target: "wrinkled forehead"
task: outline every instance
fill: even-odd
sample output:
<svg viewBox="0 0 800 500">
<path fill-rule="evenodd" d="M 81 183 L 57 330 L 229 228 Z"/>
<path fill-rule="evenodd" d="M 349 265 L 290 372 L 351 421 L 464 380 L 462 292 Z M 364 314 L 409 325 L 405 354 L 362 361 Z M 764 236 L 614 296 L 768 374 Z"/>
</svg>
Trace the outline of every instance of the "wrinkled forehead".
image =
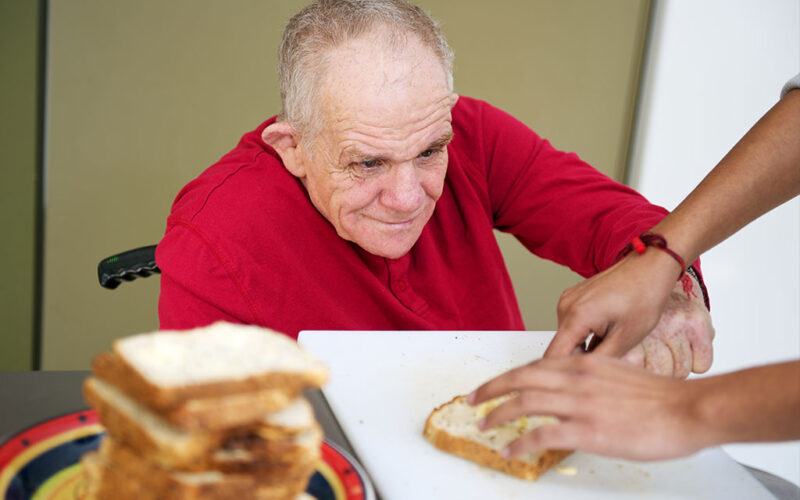
<svg viewBox="0 0 800 500">
<path fill-rule="evenodd" d="M 327 70 L 321 83 L 320 94 L 321 117 L 327 130 L 360 125 L 384 129 L 385 134 L 403 136 L 411 129 L 419 128 L 421 124 L 439 120 L 449 119 L 449 110 L 452 105 L 446 72 L 439 58 L 413 34 L 405 37 L 404 43 L 389 43 L 379 30 L 349 42 L 332 50 L 327 58 Z"/>
</svg>

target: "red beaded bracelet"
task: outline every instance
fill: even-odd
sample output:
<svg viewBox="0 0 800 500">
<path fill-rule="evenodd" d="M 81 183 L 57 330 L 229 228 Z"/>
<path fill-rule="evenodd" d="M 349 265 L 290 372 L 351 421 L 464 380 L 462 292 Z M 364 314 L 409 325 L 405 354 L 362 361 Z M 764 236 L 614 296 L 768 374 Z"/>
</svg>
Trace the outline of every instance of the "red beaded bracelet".
<svg viewBox="0 0 800 500">
<path fill-rule="evenodd" d="M 646 250 L 646 246 L 652 246 L 670 255 L 678 262 L 681 267 L 681 272 L 678 278 L 679 279 L 684 275 L 686 268 L 684 260 L 675 252 L 668 248 L 666 240 L 662 235 L 646 231 L 637 236 L 620 251 L 614 262 L 617 262 L 626 256 L 633 250 L 638 254 L 643 254 Z"/>
</svg>

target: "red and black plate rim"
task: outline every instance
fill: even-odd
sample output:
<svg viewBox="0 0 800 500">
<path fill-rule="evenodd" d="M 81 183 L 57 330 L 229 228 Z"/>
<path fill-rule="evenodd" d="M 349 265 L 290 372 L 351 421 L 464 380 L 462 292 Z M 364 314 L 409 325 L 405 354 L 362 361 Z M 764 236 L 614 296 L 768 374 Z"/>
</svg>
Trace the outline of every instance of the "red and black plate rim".
<svg viewBox="0 0 800 500">
<path fill-rule="evenodd" d="M 45 481 L 69 465 L 78 463 L 82 455 L 97 448 L 106 432 L 96 432 L 55 446 L 42 452 L 20 467 L 11 479 L 6 490 L 0 492 L 4 500 L 22 500 L 29 499 Z M 13 435 L 0 444 L 0 475 L 20 455 L 34 446 L 60 434 L 87 426 L 100 425 L 96 412 L 92 408 L 58 416 L 33 425 Z M 322 459 L 333 471 L 340 481 L 346 500 L 369 500 L 371 488 L 365 481 L 364 473 L 346 453 L 327 441 L 323 441 L 321 451 Z M 318 470 L 310 479 L 307 492 L 319 499 L 335 499 L 336 495 L 333 486 Z"/>
</svg>

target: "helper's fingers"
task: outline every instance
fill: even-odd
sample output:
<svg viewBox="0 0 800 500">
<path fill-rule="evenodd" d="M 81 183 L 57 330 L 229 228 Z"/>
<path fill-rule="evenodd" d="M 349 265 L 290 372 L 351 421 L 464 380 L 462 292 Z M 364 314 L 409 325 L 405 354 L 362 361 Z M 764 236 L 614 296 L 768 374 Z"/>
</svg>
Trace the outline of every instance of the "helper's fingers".
<svg viewBox="0 0 800 500">
<path fill-rule="evenodd" d="M 569 393 L 537 390 L 527 390 L 520 392 L 517 396 L 510 399 L 488 413 L 479 425 L 480 430 L 489 429 L 524 416 L 535 415 L 548 415 L 563 418 L 569 418 L 580 411 L 582 407 L 581 398 Z"/>
<path fill-rule="evenodd" d="M 563 421 L 558 423 L 543 425 L 534 429 L 511 442 L 502 453 L 509 458 L 517 457 L 525 453 L 538 452 L 545 449 L 581 449 L 589 440 L 585 426 L 571 421 Z"/>
<path fill-rule="evenodd" d="M 597 316 L 592 314 L 591 307 L 578 307 L 575 296 L 580 296 L 580 290 L 584 289 L 588 280 L 564 291 L 561 296 L 557 305 L 558 327 L 557 332 L 543 355 L 545 358 L 571 355 L 576 352 L 576 348 L 582 351 L 586 340 L 597 329 L 587 320 Z"/>
<path fill-rule="evenodd" d="M 652 333 L 653 328 L 656 324 L 651 325 L 638 321 L 632 321 L 629 319 L 626 321 L 621 321 L 609 324 L 608 329 L 602 341 L 593 352 L 612 357 L 622 357 L 628 353 Z"/>
<path fill-rule="evenodd" d="M 628 362 L 637 367 L 644 368 L 645 366 L 645 359 L 646 357 L 643 345 L 639 343 L 626 353 L 622 358 L 624 360 Z"/>
<path fill-rule="evenodd" d="M 627 334 L 618 327 L 612 327 L 603 339 L 594 348 L 590 342 L 590 350 L 595 353 L 610 357 L 622 357 L 636 347 L 636 344 L 631 345 Z"/>
<path fill-rule="evenodd" d="M 515 391 L 536 390 L 559 390 L 569 385 L 570 372 L 559 369 L 568 365 L 571 358 L 564 358 L 553 358 L 546 360 L 542 359 L 513 369 L 498 376 L 486 382 L 468 396 L 468 403 L 475 405 Z"/>
<path fill-rule="evenodd" d="M 543 355 L 545 358 L 550 357 L 567 356 L 573 354 L 577 349 L 583 351 L 582 347 L 589 336 L 593 332 L 579 327 L 570 329 L 562 328 L 558 330 Z"/>
</svg>

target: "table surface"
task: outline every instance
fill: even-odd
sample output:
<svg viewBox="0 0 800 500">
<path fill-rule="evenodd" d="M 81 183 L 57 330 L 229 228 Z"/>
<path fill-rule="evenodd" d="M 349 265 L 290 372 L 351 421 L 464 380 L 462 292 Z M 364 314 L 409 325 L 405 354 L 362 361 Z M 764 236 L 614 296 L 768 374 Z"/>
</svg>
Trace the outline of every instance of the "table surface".
<svg viewBox="0 0 800 500">
<path fill-rule="evenodd" d="M 19 371 L 17 372 L 0 372 L 0 443 L 17 432 L 38 423 L 56 416 L 86 409 L 87 405 L 83 400 L 81 392 L 82 383 L 88 375 L 89 371 Z M 308 391 L 306 395 L 314 408 L 317 418 L 325 433 L 326 439 L 342 448 L 360 461 L 339 425 L 321 391 Z M 786 480 L 760 470 L 748 467 L 746 468 L 780 500 L 795 500 L 800 498 L 800 488 Z"/>
<path fill-rule="evenodd" d="M 89 374 L 89 371 L 0 371 L 0 443 L 23 429 L 57 416 L 83 410 L 88 407 L 82 396 L 82 384 Z M 322 393 L 315 390 L 304 393 L 313 407 L 327 440 L 347 452 L 361 463 L 335 418 Z M 377 498 L 381 496 L 376 492 Z"/>
</svg>

